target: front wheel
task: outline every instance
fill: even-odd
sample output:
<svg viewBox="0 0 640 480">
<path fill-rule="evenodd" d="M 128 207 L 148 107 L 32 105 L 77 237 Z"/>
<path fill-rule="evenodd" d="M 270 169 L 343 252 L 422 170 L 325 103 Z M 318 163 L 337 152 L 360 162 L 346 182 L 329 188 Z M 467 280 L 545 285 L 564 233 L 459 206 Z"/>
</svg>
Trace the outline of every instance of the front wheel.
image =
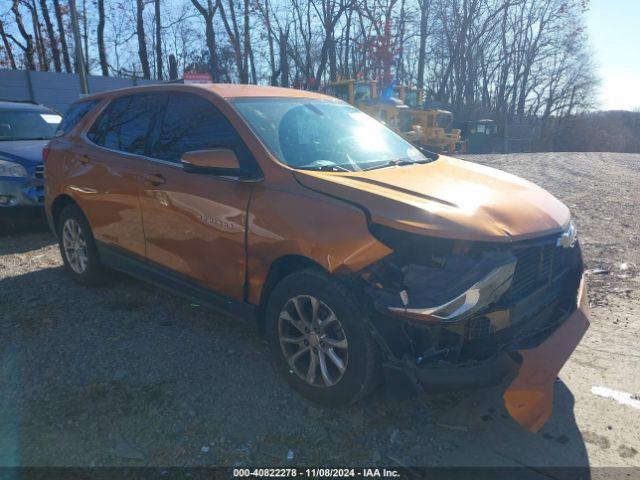
<svg viewBox="0 0 640 480">
<path fill-rule="evenodd" d="M 379 369 L 377 349 L 369 331 L 365 316 L 359 307 L 348 294 L 344 287 L 326 273 L 314 270 L 305 270 L 288 275 L 275 288 L 270 297 L 267 308 L 266 328 L 268 339 L 279 369 L 294 389 L 311 400 L 324 405 L 336 405 L 352 403 L 366 396 L 377 385 Z"/>
</svg>

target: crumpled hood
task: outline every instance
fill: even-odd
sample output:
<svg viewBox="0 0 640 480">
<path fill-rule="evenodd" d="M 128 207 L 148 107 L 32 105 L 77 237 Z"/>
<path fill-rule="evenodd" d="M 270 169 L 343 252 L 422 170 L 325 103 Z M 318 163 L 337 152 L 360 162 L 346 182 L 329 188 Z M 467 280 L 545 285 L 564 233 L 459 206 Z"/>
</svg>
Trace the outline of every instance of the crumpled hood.
<svg viewBox="0 0 640 480">
<path fill-rule="evenodd" d="M 521 178 L 495 169 L 441 155 L 438 160 L 430 163 L 378 169 L 365 172 L 336 173 L 308 171 L 297 171 L 293 174 L 303 186 L 356 204 L 368 211 L 372 222 L 407 231 L 430 236 L 467 240 L 508 242 L 541 236 L 562 231 L 570 219 L 570 212 L 565 205 L 545 190 Z"/>
<path fill-rule="evenodd" d="M 43 147 L 47 144 L 48 140 L 19 140 L 17 141 L 0 141 L 0 158 L 4 158 L 11 161 L 19 163 L 25 166 L 30 166 L 43 163 L 42 152 Z"/>
</svg>

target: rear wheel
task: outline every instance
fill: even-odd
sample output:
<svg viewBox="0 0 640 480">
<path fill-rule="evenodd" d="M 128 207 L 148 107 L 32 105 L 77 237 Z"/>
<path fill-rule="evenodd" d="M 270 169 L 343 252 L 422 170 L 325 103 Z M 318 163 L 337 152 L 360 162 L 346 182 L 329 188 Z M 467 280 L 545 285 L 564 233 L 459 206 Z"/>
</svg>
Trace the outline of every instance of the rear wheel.
<svg viewBox="0 0 640 480">
<path fill-rule="evenodd" d="M 378 360 L 376 346 L 369 331 L 364 314 L 342 285 L 326 273 L 314 270 L 305 270 L 289 275 L 276 286 L 270 297 L 267 308 L 267 335 L 279 369 L 294 389 L 311 400 L 326 405 L 336 405 L 352 403 L 362 398 L 374 388 L 378 379 Z"/>
<path fill-rule="evenodd" d="M 75 282 L 85 285 L 97 285 L 103 283 L 108 277 L 108 272 L 100 263 L 94 238 L 88 223 L 80 208 L 75 205 L 69 205 L 61 212 L 58 223 L 58 242 L 66 271 Z"/>
</svg>

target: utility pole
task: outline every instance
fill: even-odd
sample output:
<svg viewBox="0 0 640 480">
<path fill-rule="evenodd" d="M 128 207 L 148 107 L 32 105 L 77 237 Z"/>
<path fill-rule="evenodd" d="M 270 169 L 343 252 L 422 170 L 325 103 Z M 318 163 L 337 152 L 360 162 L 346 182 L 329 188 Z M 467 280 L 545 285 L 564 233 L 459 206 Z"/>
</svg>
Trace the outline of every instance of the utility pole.
<svg viewBox="0 0 640 480">
<path fill-rule="evenodd" d="M 81 93 L 87 95 L 89 92 L 87 77 L 87 72 L 86 72 L 79 27 L 76 5 L 76 0 L 69 0 L 69 4 L 71 13 L 71 18 L 74 41 L 77 70 L 79 76 L 80 82 Z"/>
</svg>

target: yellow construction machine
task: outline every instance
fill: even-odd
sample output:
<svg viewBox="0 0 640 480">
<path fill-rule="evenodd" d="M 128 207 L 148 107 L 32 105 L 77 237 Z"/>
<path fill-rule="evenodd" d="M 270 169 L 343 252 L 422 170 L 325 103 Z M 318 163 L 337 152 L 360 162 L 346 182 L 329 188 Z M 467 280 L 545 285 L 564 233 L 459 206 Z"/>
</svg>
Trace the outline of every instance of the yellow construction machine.
<svg viewBox="0 0 640 480">
<path fill-rule="evenodd" d="M 423 92 L 416 88 L 400 85 L 395 88 L 394 97 L 387 99 L 380 99 L 377 92 L 377 82 L 373 80 L 362 80 L 344 79 L 328 84 L 327 93 L 352 105 L 379 120 L 409 140 L 429 150 L 455 152 L 461 143 L 460 130 L 456 129 L 449 129 L 453 121 L 453 115 L 450 111 L 435 109 L 424 109 L 424 103 Z"/>
<path fill-rule="evenodd" d="M 397 85 L 395 88 L 395 96 L 402 102 L 410 108 L 415 109 L 421 109 L 424 103 L 424 92 L 416 88 L 403 85 Z"/>
<path fill-rule="evenodd" d="M 407 115 L 409 119 L 403 119 L 401 124 L 412 126 L 409 128 L 405 127 L 407 139 L 428 149 L 436 151 L 445 151 L 452 153 L 458 149 L 461 143 L 461 131 L 458 129 L 449 129 L 453 121 L 453 115 L 450 111 L 435 109 L 421 110 L 415 109 L 410 109 L 406 112 L 403 112 L 403 116 Z"/>
<path fill-rule="evenodd" d="M 380 99 L 377 90 L 377 82 L 374 80 L 359 80 L 347 79 L 333 82 L 327 87 L 327 93 L 344 101 L 352 105 L 384 123 L 395 131 L 400 131 L 399 116 L 399 112 L 408 108 L 398 101 L 393 101 L 387 102 Z"/>
<path fill-rule="evenodd" d="M 403 135 L 411 141 L 431 150 L 440 151 L 454 152 L 461 147 L 461 131 L 457 129 L 450 129 L 454 118 L 452 113 L 446 110 L 436 109 L 425 109 L 424 102 L 424 92 L 413 87 L 398 85 L 395 89 L 396 97 L 410 108 L 402 113 L 400 122 Z"/>
</svg>

